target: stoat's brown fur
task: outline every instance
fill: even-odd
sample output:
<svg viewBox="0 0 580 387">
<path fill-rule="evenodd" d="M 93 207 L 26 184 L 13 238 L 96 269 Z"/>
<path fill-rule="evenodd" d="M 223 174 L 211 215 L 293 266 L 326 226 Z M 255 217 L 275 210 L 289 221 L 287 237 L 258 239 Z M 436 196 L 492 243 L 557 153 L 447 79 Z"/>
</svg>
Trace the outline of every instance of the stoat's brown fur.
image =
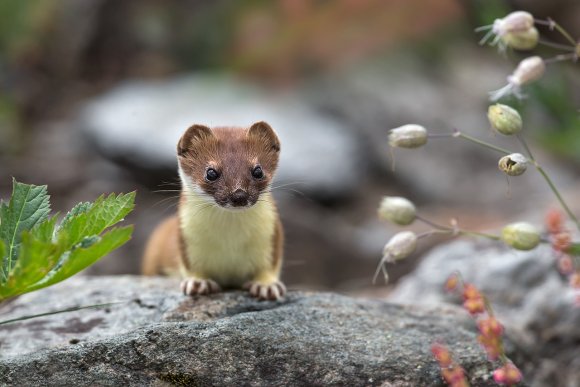
<svg viewBox="0 0 580 387">
<path fill-rule="evenodd" d="M 147 275 L 181 273 L 185 278 L 181 285 L 182 290 L 186 295 L 205 294 L 218 291 L 223 287 L 228 288 L 247 287 L 252 295 L 261 299 L 278 299 L 284 295 L 286 287 L 279 281 L 283 247 L 283 232 L 275 204 L 270 193 L 271 182 L 279 161 L 280 143 L 271 127 L 262 121 L 248 128 L 220 127 L 211 129 L 200 125 L 194 125 L 185 132 L 178 144 L 177 151 L 182 188 L 177 216 L 171 217 L 158 226 L 152 235 L 147 246 L 143 262 L 143 273 Z"/>
</svg>

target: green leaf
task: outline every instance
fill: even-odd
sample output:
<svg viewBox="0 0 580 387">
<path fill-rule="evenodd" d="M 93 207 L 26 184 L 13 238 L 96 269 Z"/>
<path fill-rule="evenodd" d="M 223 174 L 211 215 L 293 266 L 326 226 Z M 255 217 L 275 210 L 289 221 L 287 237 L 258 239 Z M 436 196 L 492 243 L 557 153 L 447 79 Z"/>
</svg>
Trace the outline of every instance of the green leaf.
<svg viewBox="0 0 580 387">
<path fill-rule="evenodd" d="M 135 192 L 117 195 L 101 196 L 93 203 L 80 203 L 67 213 L 57 227 L 57 216 L 48 219 L 49 206 L 46 186 L 38 187 L 14 182 L 14 193 L 9 204 L 1 204 L 0 233 L 0 257 L 4 266 L 0 267 L 0 301 L 7 298 L 46 287 L 61 281 L 79 272 L 128 241 L 132 234 L 133 226 L 108 230 L 114 225 L 122 220 L 134 207 Z M 16 216 L 19 209 L 22 216 Z"/>
<path fill-rule="evenodd" d="M 26 230 L 30 230 L 48 217 L 50 210 L 49 199 L 46 186 L 37 186 L 18 183 L 13 178 L 13 190 L 11 198 L 8 204 L 4 202 L 0 203 L 0 240 L 5 244 L 5 250 L 2 256 L 2 268 L 3 278 L 6 279 L 14 264 L 17 259 L 22 232 Z"/>
<path fill-rule="evenodd" d="M 75 217 L 81 214 L 86 212 L 91 208 L 93 204 L 89 202 L 83 202 L 79 203 L 68 212 L 61 222 L 59 226 L 59 229 L 66 227 L 73 217 Z"/>
<path fill-rule="evenodd" d="M 20 294 L 26 288 L 41 280 L 56 264 L 59 258 L 63 253 L 63 248 L 56 244 L 52 243 L 52 236 L 56 221 L 56 216 L 47 220 L 30 232 L 25 231 L 22 236 L 22 242 L 18 259 L 12 270 L 8 275 L 5 286 L 0 287 L 0 299 L 4 299 L 16 294 Z"/>
<path fill-rule="evenodd" d="M 5 255 L 5 245 L 3 241 L 1 239 L 0 241 L 0 259 L 4 260 L 3 259 Z M 0 290 L 4 283 L 6 279 L 6 277 L 4 276 L 4 272 L 0 266 Z M 3 262 L 1 261 L 0 261 L 1 264 Z"/>
<path fill-rule="evenodd" d="M 121 194 L 116 197 L 113 193 L 107 197 L 102 196 L 97 199 L 92 206 L 76 216 L 72 216 L 60 225 L 59 229 L 59 233 L 61 232 L 69 239 L 68 243 L 75 245 L 79 243 L 87 236 L 98 235 L 108 228 L 122 220 L 134 207 L 135 192 L 127 194 Z"/>
<path fill-rule="evenodd" d="M 568 254 L 576 256 L 580 256 L 580 243 L 575 243 L 570 246 L 567 251 Z"/>
<path fill-rule="evenodd" d="M 52 270 L 40 281 L 25 289 L 25 293 L 49 286 L 68 278 L 86 268 L 94 263 L 100 258 L 126 243 L 131 237 L 133 230 L 133 226 L 118 228 L 113 229 L 97 239 L 90 237 L 76 248 L 71 251 L 66 251 L 61 257 L 56 267 Z M 83 247 L 84 242 L 88 247 Z"/>
</svg>

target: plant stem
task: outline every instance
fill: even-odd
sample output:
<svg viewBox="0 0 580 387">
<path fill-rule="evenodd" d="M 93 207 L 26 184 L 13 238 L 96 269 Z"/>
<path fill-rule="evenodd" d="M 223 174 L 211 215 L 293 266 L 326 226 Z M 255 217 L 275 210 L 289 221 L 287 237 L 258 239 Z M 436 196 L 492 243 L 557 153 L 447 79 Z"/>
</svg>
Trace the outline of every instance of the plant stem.
<svg viewBox="0 0 580 387">
<path fill-rule="evenodd" d="M 538 171 L 542 176 L 552 191 L 571 220 L 575 223 L 576 227 L 580 230 L 580 223 L 578 219 L 575 215 L 571 210 L 561 195 L 559 191 L 548 174 L 536 160 L 533 155 L 528 145 L 524 138 L 519 135 L 515 135 L 524 148 L 530 160 Z"/>
<path fill-rule="evenodd" d="M 538 43 L 546 46 L 549 47 L 561 50 L 568 51 L 572 51 L 572 52 L 576 49 L 573 47 L 568 46 L 570 45 L 561 44 L 548 41 L 541 39 L 539 39 Z"/>
<path fill-rule="evenodd" d="M 459 230 L 458 233 L 463 235 L 472 236 L 477 236 L 486 238 L 494 240 L 501 240 L 501 236 L 480 232 L 463 230 Z"/>
<path fill-rule="evenodd" d="M 558 55 L 554 57 L 546 59 L 544 59 L 544 63 L 548 64 L 558 62 L 564 61 L 573 60 L 576 58 L 576 54 L 574 53 L 570 53 L 568 54 L 564 54 Z"/>
<path fill-rule="evenodd" d="M 433 227 L 437 229 L 444 230 L 448 230 L 449 228 L 449 227 L 438 224 L 423 217 L 418 214 L 416 215 L 416 219 L 417 219 L 423 222 L 428 225 Z"/>
<path fill-rule="evenodd" d="M 454 133 L 454 137 L 459 137 L 479 145 L 507 155 L 512 154 L 513 152 L 494 145 L 471 136 L 465 134 L 459 131 L 458 131 Z"/>
<path fill-rule="evenodd" d="M 32 315 L 29 315 L 3 321 L 0 321 L 0 325 L 2 325 L 21 321 L 39 317 L 46 316 L 63 313 L 81 310 L 83 309 L 96 308 L 104 307 L 116 304 L 123 303 L 121 302 L 113 302 L 109 303 L 90 305 L 87 306 L 73 307 L 61 310 Z"/>
<path fill-rule="evenodd" d="M 548 26 L 551 30 L 555 29 L 569 42 L 575 47 L 577 43 L 576 42 L 568 32 L 567 30 L 566 30 L 551 18 L 550 19 L 549 17 L 547 21 L 543 20 L 535 20 L 536 23 Z"/>
<path fill-rule="evenodd" d="M 421 221 L 436 229 L 426 233 L 420 234 L 421 237 L 427 236 L 438 233 L 447 234 L 447 233 L 464 235 L 469 236 L 475 236 L 482 237 L 494 240 L 499 240 L 502 238 L 499 236 L 482 232 L 473 231 L 465 230 L 448 226 L 445 226 L 429 220 L 417 214 L 415 218 Z"/>
</svg>

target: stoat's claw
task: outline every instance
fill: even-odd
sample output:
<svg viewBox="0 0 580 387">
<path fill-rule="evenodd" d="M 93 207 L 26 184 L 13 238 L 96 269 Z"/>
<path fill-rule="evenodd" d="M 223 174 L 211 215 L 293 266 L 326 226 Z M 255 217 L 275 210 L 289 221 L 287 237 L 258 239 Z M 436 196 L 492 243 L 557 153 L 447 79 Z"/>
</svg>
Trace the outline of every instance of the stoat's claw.
<svg viewBox="0 0 580 387">
<path fill-rule="evenodd" d="M 261 300 L 267 300 L 276 301 L 282 298 L 286 293 L 286 287 L 281 281 L 277 281 L 272 283 L 268 284 L 257 282 L 251 282 L 247 283 L 244 287 L 249 290 L 250 295 Z"/>
<path fill-rule="evenodd" d="M 187 278 L 182 281 L 180 287 L 183 294 L 191 296 L 196 295 L 200 295 L 214 293 L 219 292 L 221 289 L 219 285 L 214 281 L 210 279 Z"/>
</svg>

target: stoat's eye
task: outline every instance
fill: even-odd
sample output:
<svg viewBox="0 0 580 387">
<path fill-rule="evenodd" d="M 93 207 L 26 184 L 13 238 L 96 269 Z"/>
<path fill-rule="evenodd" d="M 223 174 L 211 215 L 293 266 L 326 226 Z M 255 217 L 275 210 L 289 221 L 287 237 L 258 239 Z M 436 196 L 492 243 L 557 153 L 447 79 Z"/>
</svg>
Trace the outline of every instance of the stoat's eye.
<svg viewBox="0 0 580 387">
<path fill-rule="evenodd" d="M 211 181 L 209 182 L 214 181 L 218 179 L 220 175 L 219 174 L 215 169 L 211 168 L 208 168 L 206 172 L 206 180 Z"/>
<path fill-rule="evenodd" d="M 251 172 L 253 177 L 256 179 L 262 179 L 264 176 L 263 170 L 262 170 L 261 166 L 257 166 L 253 168 L 252 172 Z"/>
</svg>

